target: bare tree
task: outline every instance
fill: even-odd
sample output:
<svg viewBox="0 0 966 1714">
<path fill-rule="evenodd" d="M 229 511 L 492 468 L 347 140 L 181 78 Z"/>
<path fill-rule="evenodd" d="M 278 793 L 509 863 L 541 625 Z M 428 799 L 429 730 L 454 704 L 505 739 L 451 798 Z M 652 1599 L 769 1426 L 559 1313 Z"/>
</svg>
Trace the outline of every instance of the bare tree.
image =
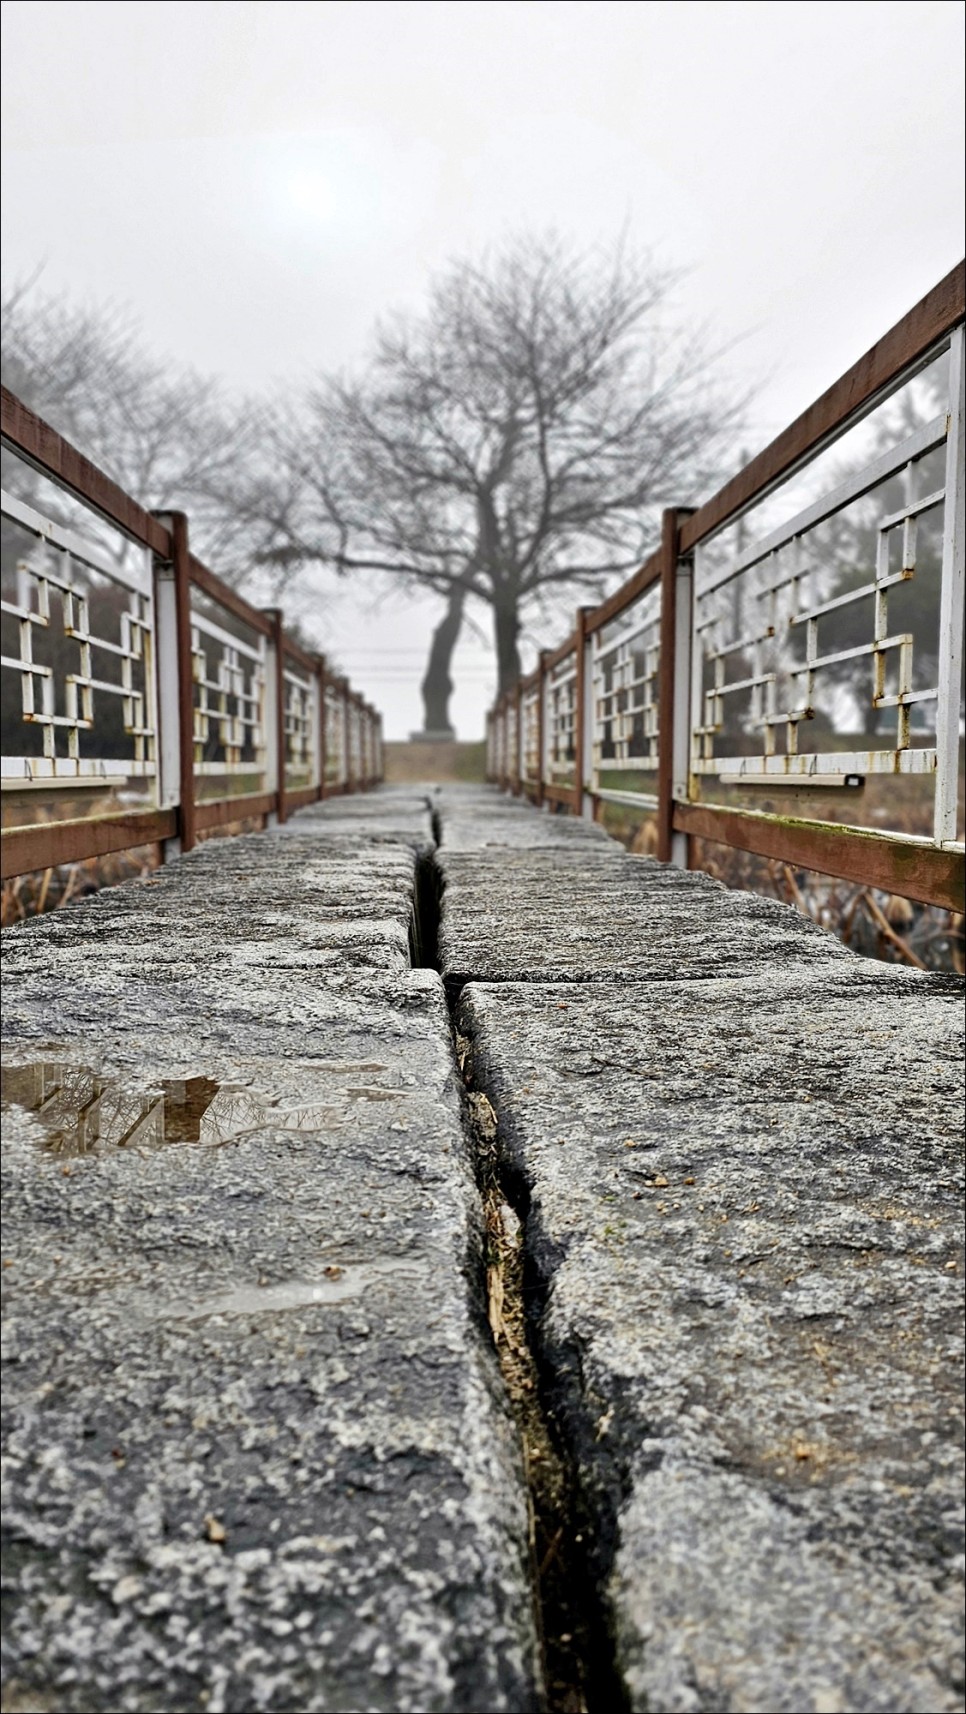
<svg viewBox="0 0 966 1714">
<path fill-rule="evenodd" d="M 741 412 L 713 384 L 710 362 L 699 339 L 682 337 L 668 323 L 674 277 L 619 250 L 608 256 L 578 256 L 554 237 L 513 242 L 483 266 L 457 262 L 435 285 L 425 314 L 379 328 L 371 365 L 360 378 L 325 381 L 309 392 L 306 411 L 282 434 L 289 487 L 276 506 L 269 556 L 279 568 L 323 562 L 343 573 L 385 575 L 437 593 L 447 605 L 432 641 L 423 689 L 427 729 L 447 729 L 451 661 L 467 602 L 490 608 L 501 690 L 517 680 L 521 619 L 562 592 L 599 591 L 605 579 L 634 569 L 655 541 L 658 507 L 701 492 L 717 472 L 723 447 Z"/>
<path fill-rule="evenodd" d="M 191 512 L 193 547 L 230 581 L 237 583 L 252 571 L 251 519 L 239 516 L 235 494 L 244 468 L 249 492 L 259 491 L 260 438 L 252 405 L 227 400 L 217 382 L 190 369 L 161 362 L 147 353 L 129 320 L 114 307 L 83 307 L 37 292 L 35 279 L 4 294 L 1 323 L 4 384 L 145 506 L 180 508 Z M 4 453 L 5 482 L 16 467 L 19 492 L 34 478 Z M 79 510 L 64 498 L 49 503 L 67 522 L 76 522 Z"/>
</svg>

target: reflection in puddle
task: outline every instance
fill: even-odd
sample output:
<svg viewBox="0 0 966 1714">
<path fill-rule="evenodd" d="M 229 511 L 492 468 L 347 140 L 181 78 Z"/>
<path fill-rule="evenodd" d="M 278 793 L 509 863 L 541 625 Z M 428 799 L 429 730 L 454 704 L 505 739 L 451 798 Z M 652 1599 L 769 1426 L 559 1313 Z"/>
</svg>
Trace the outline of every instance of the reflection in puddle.
<svg viewBox="0 0 966 1714">
<path fill-rule="evenodd" d="M 180 1319 L 197 1320 L 217 1315 L 252 1314 L 284 1311 L 317 1305 L 331 1305 L 359 1295 L 378 1278 L 389 1277 L 414 1281 L 426 1276 L 428 1268 L 426 1263 L 406 1258 L 385 1258 L 371 1262 L 330 1266 L 323 1271 L 323 1278 L 311 1281 L 293 1280 L 274 1285 L 241 1287 L 219 1296 L 204 1300 L 189 1308 L 182 1307 L 164 1312 Z"/>
<path fill-rule="evenodd" d="M 35 1115 L 47 1132 L 42 1147 L 63 1155 L 85 1155 L 115 1148 L 149 1148 L 172 1143 L 218 1146 L 267 1126 L 280 1130 L 319 1131 L 339 1122 L 339 1113 L 322 1105 L 280 1108 L 244 1089 L 223 1088 L 207 1077 L 160 1080 L 150 1091 L 136 1093 L 86 1067 L 43 1061 L 20 1067 L 4 1067 L 0 1076 L 0 1093 L 4 1106 L 14 1104 Z"/>
</svg>

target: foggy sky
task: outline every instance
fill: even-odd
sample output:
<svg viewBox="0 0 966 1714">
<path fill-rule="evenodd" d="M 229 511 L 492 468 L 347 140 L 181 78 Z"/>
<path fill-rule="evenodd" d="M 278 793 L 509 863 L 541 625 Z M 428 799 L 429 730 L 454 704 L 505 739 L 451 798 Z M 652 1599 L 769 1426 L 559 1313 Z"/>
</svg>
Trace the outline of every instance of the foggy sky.
<svg viewBox="0 0 966 1714">
<path fill-rule="evenodd" d="M 44 288 L 131 305 L 151 346 L 250 389 L 358 359 L 374 319 L 392 307 L 419 307 L 429 274 L 454 254 L 477 252 L 509 231 L 553 225 L 582 244 L 628 237 L 692 271 L 680 292 L 681 313 L 711 323 L 738 383 L 762 382 L 749 451 L 784 426 L 953 265 L 963 252 L 962 7 L 953 0 L 622 3 L 611 0 L 176 0 L 93 3 L 9 0 L 3 5 L 3 237 L 5 281 L 44 265 Z M 370 596 L 340 597 L 316 632 L 386 713 L 390 737 L 420 723 L 417 684 L 434 604 L 397 601 L 372 618 Z M 462 736 L 477 736 L 495 677 L 490 651 L 472 640 L 461 646 L 454 712 Z"/>
</svg>

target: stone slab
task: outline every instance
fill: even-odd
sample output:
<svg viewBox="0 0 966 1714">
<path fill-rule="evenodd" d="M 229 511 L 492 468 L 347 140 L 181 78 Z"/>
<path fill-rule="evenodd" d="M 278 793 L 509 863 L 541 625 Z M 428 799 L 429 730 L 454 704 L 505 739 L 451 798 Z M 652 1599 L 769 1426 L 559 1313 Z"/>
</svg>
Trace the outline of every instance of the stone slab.
<svg viewBox="0 0 966 1714">
<path fill-rule="evenodd" d="M 514 1710 L 537 1708 L 539 1675 L 530 1597 L 526 1497 L 518 1445 L 486 1327 L 482 1217 L 465 1142 L 441 979 L 403 965 L 417 851 L 403 842 L 319 855 L 314 838 L 292 832 L 207 844 L 144 885 L 127 885 L 5 932 L 4 1290 L 5 1294 L 5 1709 L 59 1710 Z"/>
<path fill-rule="evenodd" d="M 320 850 L 310 831 L 281 837 L 271 834 L 208 842 L 143 881 L 128 883 L 4 931 L 5 1031 L 8 1037 L 100 1039 L 101 1033 L 149 1036 L 163 1030 L 194 1030 L 208 1044 L 265 1055 L 328 1051 L 336 1035 L 348 1038 L 401 1029 L 400 1020 L 423 1003 L 411 981 L 409 939 L 417 855 L 408 845 L 389 842 Z"/>
<path fill-rule="evenodd" d="M 677 1711 L 957 1710 L 962 1700 L 962 984 L 853 960 L 810 970 L 766 967 L 756 976 L 663 984 L 656 1004 L 643 984 L 468 985 L 459 1010 L 475 1085 L 497 1112 L 499 1145 L 525 1217 L 529 1299 L 550 1413 L 577 1466 L 591 1570 L 610 1609 L 618 1668 L 630 1709 Z"/>
<path fill-rule="evenodd" d="M 526 801 L 508 796 L 494 787 L 447 785 L 436 794 L 433 801 L 442 837 L 440 843 L 450 851 L 477 851 L 495 848 L 515 849 L 570 848 L 608 850 L 616 854 L 622 849 L 599 825 L 567 815 L 554 815 L 538 811 Z"/>
<path fill-rule="evenodd" d="M 582 849 L 508 850 L 495 863 L 492 853 L 452 851 L 445 844 L 436 861 L 442 878 L 440 965 L 451 991 L 468 981 L 666 981 L 686 977 L 714 977 L 752 972 L 764 964 L 812 963 L 823 966 L 854 959 L 838 940 L 786 905 L 751 894 L 725 889 L 708 877 L 606 849 L 586 859 Z"/>
<path fill-rule="evenodd" d="M 285 838 L 292 833 L 299 834 L 309 825 L 315 834 L 338 839 L 361 837 L 378 843 L 395 842 L 408 845 L 420 852 L 430 852 L 434 843 L 430 812 L 431 788 L 383 787 L 370 792 L 336 797 L 303 808 L 275 831 Z"/>
</svg>

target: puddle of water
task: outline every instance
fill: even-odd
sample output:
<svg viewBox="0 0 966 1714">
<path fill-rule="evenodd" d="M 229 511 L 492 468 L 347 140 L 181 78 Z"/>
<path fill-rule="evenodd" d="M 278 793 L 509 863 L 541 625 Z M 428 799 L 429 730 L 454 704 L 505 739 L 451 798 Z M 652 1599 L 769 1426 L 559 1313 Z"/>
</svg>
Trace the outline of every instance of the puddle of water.
<svg viewBox="0 0 966 1714">
<path fill-rule="evenodd" d="M 188 1320 L 199 1320 L 221 1315 L 250 1315 L 268 1312 L 274 1313 L 319 1305 L 332 1305 L 360 1295 L 377 1280 L 386 1277 L 415 1280 L 427 1277 L 427 1263 L 409 1258 L 384 1258 L 379 1260 L 356 1264 L 332 1264 L 323 1270 L 322 1278 L 310 1281 L 292 1280 L 273 1285 L 241 1287 L 217 1297 L 207 1299 L 187 1309 L 181 1305 L 163 1312 L 166 1317 Z"/>
<path fill-rule="evenodd" d="M 0 1098 L 4 1107 L 14 1104 L 35 1115 L 45 1132 L 42 1148 L 66 1156 L 88 1155 L 121 1148 L 137 1150 L 171 1144 L 223 1145 L 268 1125 L 278 1130 L 313 1131 L 328 1129 L 342 1120 L 338 1109 L 319 1105 L 282 1107 L 243 1088 L 223 1087 L 210 1078 L 164 1079 L 146 1091 L 133 1091 L 114 1078 L 104 1077 L 87 1067 L 46 1060 L 22 1066 L 3 1067 L 0 1077 Z"/>
</svg>

